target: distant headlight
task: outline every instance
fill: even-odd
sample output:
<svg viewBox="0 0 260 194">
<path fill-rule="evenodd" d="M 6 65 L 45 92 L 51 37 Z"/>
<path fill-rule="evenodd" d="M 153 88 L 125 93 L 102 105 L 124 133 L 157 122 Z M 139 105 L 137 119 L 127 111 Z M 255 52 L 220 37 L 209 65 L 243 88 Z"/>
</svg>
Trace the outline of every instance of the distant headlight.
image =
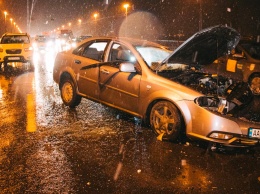
<svg viewBox="0 0 260 194">
<path fill-rule="evenodd" d="M 214 132 L 212 133 L 211 133 L 209 137 L 216 139 L 219 139 L 228 140 L 234 137 L 233 136 L 232 134 L 228 134 L 219 132 Z"/>
<path fill-rule="evenodd" d="M 71 46 L 74 48 L 76 47 L 76 43 L 74 42 L 70 44 L 72 45 Z"/>
<path fill-rule="evenodd" d="M 27 48 L 24 49 L 25 52 L 32 51 L 34 49 L 31 47 Z"/>
<path fill-rule="evenodd" d="M 32 44 L 34 49 L 35 48 L 37 47 L 37 43 L 33 42 L 35 43 Z"/>
<path fill-rule="evenodd" d="M 48 41 L 47 44 L 47 46 L 52 46 L 53 44 L 53 42 L 52 41 Z"/>
</svg>

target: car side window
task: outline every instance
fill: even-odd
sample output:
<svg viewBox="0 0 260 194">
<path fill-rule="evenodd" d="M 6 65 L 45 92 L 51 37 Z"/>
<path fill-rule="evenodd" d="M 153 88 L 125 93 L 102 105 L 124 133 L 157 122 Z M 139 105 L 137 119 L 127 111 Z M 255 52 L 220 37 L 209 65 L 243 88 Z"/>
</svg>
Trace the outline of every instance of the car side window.
<svg viewBox="0 0 260 194">
<path fill-rule="evenodd" d="M 104 52 L 107 44 L 107 42 L 95 42 L 91 44 L 84 48 L 83 53 L 82 51 L 82 56 L 88 58 L 99 61 L 102 61 Z"/>
<path fill-rule="evenodd" d="M 118 43 L 114 43 L 112 46 L 109 54 L 108 61 L 122 61 L 135 63 L 136 61 L 136 59 L 131 51 L 125 46 Z"/>
<path fill-rule="evenodd" d="M 73 51 L 73 54 L 87 58 L 88 58 L 102 62 L 103 60 L 103 58 L 104 52 L 108 42 L 106 41 L 98 41 L 100 42 L 95 42 L 84 44 L 80 46 Z"/>
</svg>

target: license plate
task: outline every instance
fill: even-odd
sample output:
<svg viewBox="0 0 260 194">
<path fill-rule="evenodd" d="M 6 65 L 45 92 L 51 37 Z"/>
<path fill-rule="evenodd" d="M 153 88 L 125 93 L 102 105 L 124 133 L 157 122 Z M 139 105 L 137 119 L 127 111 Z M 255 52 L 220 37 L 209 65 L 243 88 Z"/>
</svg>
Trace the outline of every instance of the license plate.
<svg viewBox="0 0 260 194">
<path fill-rule="evenodd" d="M 256 138 L 260 139 L 260 129 L 249 128 L 248 134 L 250 138 Z"/>
<path fill-rule="evenodd" d="M 20 60 L 20 57 L 8 57 L 8 60 Z"/>
</svg>

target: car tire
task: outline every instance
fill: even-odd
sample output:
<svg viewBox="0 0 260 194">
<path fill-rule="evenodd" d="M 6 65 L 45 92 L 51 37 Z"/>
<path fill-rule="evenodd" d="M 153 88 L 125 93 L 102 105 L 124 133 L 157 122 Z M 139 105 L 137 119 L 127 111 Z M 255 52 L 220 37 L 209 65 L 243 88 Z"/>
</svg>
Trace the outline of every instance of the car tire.
<svg viewBox="0 0 260 194">
<path fill-rule="evenodd" d="M 74 108 L 80 104 L 82 96 L 77 95 L 75 85 L 73 81 L 71 79 L 67 78 L 61 83 L 60 91 L 62 100 L 65 105 L 71 107 L 69 108 Z"/>
<path fill-rule="evenodd" d="M 29 69 L 30 71 L 34 71 L 35 67 L 34 69 L 34 63 L 32 61 L 28 61 L 29 65 Z"/>
<path fill-rule="evenodd" d="M 8 67 L 8 63 L 4 61 L 3 63 L 4 71 L 7 71 Z"/>
<path fill-rule="evenodd" d="M 176 106 L 171 103 L 172 102 L 166 101 L 158 101 L 152 108 L 150 114 L 150 123 L 151 127 L 155 133 L 159 136 L 162 135 L 162 139 L 171 141 L 175 141 L 179 140 L 180 136 L 181 136 L 182 122 L 181 116 Z"/>
<path fill-rule="evenodd" d="M 260 73 L 258 72 L 254 73 L 253 73 L 249 76 L 248 81 L 248 83 L 252 92 L 254 93 L 252 94 L 259 95 L 260 93 L 259 83 L 260 77 Z"/>
</svg>

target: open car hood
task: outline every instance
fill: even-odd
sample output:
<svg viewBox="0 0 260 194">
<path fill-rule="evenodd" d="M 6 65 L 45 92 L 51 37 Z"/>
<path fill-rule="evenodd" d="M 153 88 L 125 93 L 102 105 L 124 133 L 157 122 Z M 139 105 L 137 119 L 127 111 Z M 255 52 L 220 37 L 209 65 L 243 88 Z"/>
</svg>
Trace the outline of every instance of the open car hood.
<svg viewBox="0 0 260 194">
<path fill-rule="evenodd" d="M 191 64 L 196 65 L 206 65 L 211 63 L 218 58 L 227 54 L 238 44 L 240 38 L 240 34 L 232 28 L 219 25 L 217 26 L 211 27 L 198 32 L 192 36 L 182 44 L 166 59 L 161 64 L 170 63 L 179 63 L 191 65 Z"/>
</svg>

